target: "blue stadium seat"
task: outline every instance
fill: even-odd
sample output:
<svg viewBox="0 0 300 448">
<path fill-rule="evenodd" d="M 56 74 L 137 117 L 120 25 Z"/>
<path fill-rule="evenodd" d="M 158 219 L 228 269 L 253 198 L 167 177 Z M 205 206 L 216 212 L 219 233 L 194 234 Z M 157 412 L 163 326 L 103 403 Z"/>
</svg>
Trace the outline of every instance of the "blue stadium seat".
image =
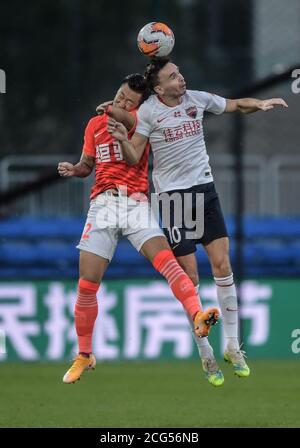
<svg viewBox="0 0 300 448">
<path fill-rule="evenodd" d="M 78 262 L 79 254 L 75 246 L 79 241 L 85 221 L 85 217 L 71 218 L 47 218 L 15 217 L 5 220 L 0 220 L 0 278 L 74 278 L 78 277 Z M 300 219 L 292 218 L 264 218 L 246 217 L 244 221 L 245 237 L 244 255 L 246 275 L 250 276 L 291 275 L 300 275 Z M 149 262 L 134 249 L 127 239 L 122 239 L 117 248 L 114 258 L 107 271 L 106 278 L 118 278 L 141 277 L 160 278 L 160 274 L 156 272 Z M 211 268 L 205 252 L 199 245 L 196 255 L 199 266 L 200 276 L 211 275 Z M 230 252 L 233 265 L 236 261 L 235 240 L 234 242 L 235 220 L 231 217 L 226 218 L 228 230 L 231 237 Z"/>
<path fill-rule="evenodd" d="M 79 240 L 84 226 L 85 219 L 81 218 L 34 218 L 22 217 L 20 218 L 13 218 L 6 220 L 0 220 L 0 232 L 1 238 L 8 238 L 32 240 L 39 240 L 43 238 L 52 239 L 56 239 Z"/>
<path fill-rule="evenodd" d="M 74 246 L 64 242 L 59 243 L 47 242 L 41 242 L 36 245 L 37 256 L 40 263 L 51 266 L 66 266 L 73 265 L 77 263 L 78 265 L 78 252 Z"/>
<path fill-rule="evenodd" d="M 284 218 L 280 217 L 276 218 L 262 218 L 258 219 L 253 217 L 248 217 L 245 221 L 245 234 L 246 238 L 286 238 L 291 239 L 296 238 L 300 238 L 300 220 L 292 218 Z"/>
<path fill-rule="evenodd" d="M 10 243 L 6 242 L 1 244 L 0 245 L 0 257 L 2 266 L 15 266 L 34 265 L 38 263 L 37 253 L 35 246 L 29 243 L 22 243 L 14 242 Z"/>
</svg>

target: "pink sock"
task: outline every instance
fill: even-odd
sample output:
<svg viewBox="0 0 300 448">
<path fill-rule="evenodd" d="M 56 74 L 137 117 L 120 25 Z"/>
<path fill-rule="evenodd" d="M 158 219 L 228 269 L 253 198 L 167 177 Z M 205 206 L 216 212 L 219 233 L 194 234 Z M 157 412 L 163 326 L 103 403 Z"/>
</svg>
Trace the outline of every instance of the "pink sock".
<svg viewBox="0 0 300 448">
<path fill-rule="evenodd" d="M 99 287 L 98 283 L 91 282 L 86 280 L 80 279 L 78 285 L 78 293 L 74 311 L 76 332 L 78 337 L 79 352 L 90 353 L 92 352 L 92 337 L 94 324 L 98 313 L 98 304 L 96 294 Z"/>
<path fill-rule="evenodd" d="M 198 298 L 195 292 L 195 287 L 191 280 L 180 266 L 177 261 L 171 250 L 162 250 L 154 257 L 153 264 L 154 268 L 162 274 L 166 279 L 175 296 L 182 304 L 184 308 L 193 320 L 195 315 L 198 311 L 202 311 Z"/>
</svg>

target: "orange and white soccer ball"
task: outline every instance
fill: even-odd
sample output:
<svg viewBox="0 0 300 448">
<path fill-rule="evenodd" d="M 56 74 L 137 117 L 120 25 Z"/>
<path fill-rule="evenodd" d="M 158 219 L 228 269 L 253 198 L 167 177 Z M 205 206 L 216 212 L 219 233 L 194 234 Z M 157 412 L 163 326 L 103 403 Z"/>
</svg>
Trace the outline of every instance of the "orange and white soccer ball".
<svg viewBox="0 0 300 448">
<path fill-rule="evenodd" d="M 174 46 L 175 40 L 173 32 L 166 24 L 159 22 L 152 22 L 147 24 L 139 31 L 137 39 L 138 47 L 139 49 L 144 55 L 152 57 L 163 57 L 168 56 L 171 52 Z"/>
</svg>

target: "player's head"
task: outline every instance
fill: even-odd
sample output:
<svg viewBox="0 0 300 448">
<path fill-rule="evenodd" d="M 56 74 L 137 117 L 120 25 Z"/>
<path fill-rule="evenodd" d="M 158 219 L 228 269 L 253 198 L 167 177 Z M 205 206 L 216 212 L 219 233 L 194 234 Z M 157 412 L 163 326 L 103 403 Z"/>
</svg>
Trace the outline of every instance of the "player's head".
<svg viewBox="0 0 300 448">
<path fill-rule="evenodd" d="M 122 80 L 121 85 L 115 96 L 113 103 L 114 106 L 130 111 L 137 108 L 150 94 L 148 86 L 143 75 L 136 73 L 128 75 Z"/>
<path fill-rule="evenodd" d="M 180 72 L 178 67 L 167 58 L 154 58 L 147 66 L 145 72 L 145 78 L 151 91 L 157 94 L 162 97 L 165 96 L 174 97 L 179 97 L 183 95 L 186 90 L 186 86 L 184 78 Z"/>
</svg>

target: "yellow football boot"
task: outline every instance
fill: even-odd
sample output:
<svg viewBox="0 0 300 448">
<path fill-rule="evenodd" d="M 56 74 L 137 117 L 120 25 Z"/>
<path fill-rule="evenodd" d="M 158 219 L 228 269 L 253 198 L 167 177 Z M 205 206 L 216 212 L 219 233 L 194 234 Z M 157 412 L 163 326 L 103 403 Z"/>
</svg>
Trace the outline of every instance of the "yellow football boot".
<svg viewBox="0 0 300 448">
<path fill-rule="evenodd" d="M 210 331 L 211 326 L 216 324 L 218 320 L 219 316 L 219 312 L 217 308 L 209 308 L 208 310 L 204 311 L 199 311 L 196 315 L 194 319 L 194 331 L 196 336 L 201 337 L 207 337 Z"/>
<path fill-rule="evenodd" d="M 90 353 L 89 357 L 86 357 L 80 354 L 78 354 L 74 360 L 73 364 L 63 377 L 63 382 L 68 384 L 73 383 L 74 383 L 79 380 L 80 380 L 81 374 L 86 370 L 94 370 L 96 365 L 96 359 L 94 355 Z"/>
</svg>

